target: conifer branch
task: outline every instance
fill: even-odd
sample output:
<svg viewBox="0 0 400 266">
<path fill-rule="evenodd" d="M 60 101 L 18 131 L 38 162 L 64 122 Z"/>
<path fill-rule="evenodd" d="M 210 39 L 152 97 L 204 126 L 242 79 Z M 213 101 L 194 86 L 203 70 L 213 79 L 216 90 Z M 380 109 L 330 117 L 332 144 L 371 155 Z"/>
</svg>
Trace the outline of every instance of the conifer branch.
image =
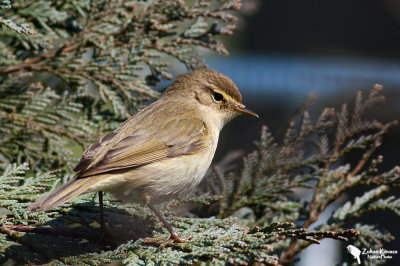
<svg viewBox="0 0 400 266">
<path fill-rule="evenodd" d="M 119 261 L 123 264 L 189 264 L 214 263 L 275 265 L 293 262 L 293 258 L 310 245 L 317 244 L 324 238 L 353 242 L 357 246 L 381 247 L 394 236 L 380 227 L 359 223 L 359 218 L 368 213 L 385 210 L 400 216 L 400 200 L 392 192 L 400 187 L 399 165 L 382 173 L 379 169 L 384 157 L 376 154 L 384 136 L 397 122 L 380 122 L 366 118 L 364 111 L 385 99 L 379 93 L 382 87 L 378 85 L 367 95 L 357 94 L 352 109 L 345 103 L 340 109 L 325 108 L 314 122 L 307 109 L 312 99 L 306 101 L 289 121 L 285 133 L 274 136 L 265 125 L 261 129 L 261 136 L 254 151 L 246 155 L 239 152 L 231 152 L 217 165 L 195 195 L 173 201 L 163 211 L 179 234 L 193 239 L 188 243 L 175 243 L 161 252 L 157 246 L 145 244 L 148 237 L 167 238 L 169 234 L 141 207 L 133 204 L 120 209 L 111 197 L 106 194 L 104 216 L 113 231 L 105 246 L 97 243 L 100 222 L 97 199 L 91 194 L 83 195 L 49 212 L 27 212 L 26 207 L 43 193 L 53 189 L 73 176 L 71 169 L 84 148 L 96 138 L 114 129 L 131 114 L 142 108 L 147 101 L 160 95 L 151 88 L 162 80 L 170 79 L 175 75 L 171 71 L 176 64 L 192 69 L 204 66 L 204 61 L 196 50 L 199 46 L 227 56 L 228 51 L 216 36 L 233 34 L 236 11 L 242 6 L 239 0 L 221 1 L 211 0 L 179 1 L 175 0 L 135 1 L 38 1 L 29 0 L 21 2 L 1 1 L 0 44 L 2 48 L 0 55 L 0 132 L 3 136 L 0 147 L 0 264 L 9 259 L 18 264 L 101 264 Z M 326 223 L 318 225 L 320 217 L 332 203 L 339 204 Z M 360 186 L 364 190 L 361 195 L 339 202 L 340 197 Z M 348 163 L 344 158 L 354 150 L 362 152 L 354 164 Z M 172 217 L 174 208 L 182 209 L 189 218 Z M 311 199 L 303 199 L 302 190 L 312 195 Z"/>
</svg>

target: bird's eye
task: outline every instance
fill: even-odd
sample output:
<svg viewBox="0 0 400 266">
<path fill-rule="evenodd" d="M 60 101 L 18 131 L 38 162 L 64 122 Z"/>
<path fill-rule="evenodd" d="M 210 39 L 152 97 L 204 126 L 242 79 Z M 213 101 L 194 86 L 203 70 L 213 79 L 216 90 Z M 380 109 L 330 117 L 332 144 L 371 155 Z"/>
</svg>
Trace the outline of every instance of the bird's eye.
<svg viewBox="0 0 400 266">
<path fill-rule="evenodd" d="M 217 102 L 219 102 L 223 100 L 224 99 L 223 95 L 217 92 L 214 92 L 213 95 L 213 99 Z"/>
</svg>

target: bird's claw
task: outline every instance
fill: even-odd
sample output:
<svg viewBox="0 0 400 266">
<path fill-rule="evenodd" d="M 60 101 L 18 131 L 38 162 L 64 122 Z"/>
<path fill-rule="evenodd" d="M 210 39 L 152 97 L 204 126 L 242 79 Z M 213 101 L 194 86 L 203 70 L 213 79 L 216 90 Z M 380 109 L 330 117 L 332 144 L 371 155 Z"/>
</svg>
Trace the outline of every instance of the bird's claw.
<svg viewBox="0 0 400 266">
<path fill-rule="evenodd" d="M 187 238 L 182 238 L 177 235 L 178 234 L 172 233 L 174 234 L 171 234 L 169 239 L 167 240 L 162 242 L 159 247 L 159 250 L 163 250 L 165 247 L 174 243 L 185 243 L 189 242 L 192 237 L 190 236 Z M 149 238 L 145 240 L 145 243 L 157 243 L 157 245 L 160 241 L 160 239 L 153 239 Z"/>
</svg>

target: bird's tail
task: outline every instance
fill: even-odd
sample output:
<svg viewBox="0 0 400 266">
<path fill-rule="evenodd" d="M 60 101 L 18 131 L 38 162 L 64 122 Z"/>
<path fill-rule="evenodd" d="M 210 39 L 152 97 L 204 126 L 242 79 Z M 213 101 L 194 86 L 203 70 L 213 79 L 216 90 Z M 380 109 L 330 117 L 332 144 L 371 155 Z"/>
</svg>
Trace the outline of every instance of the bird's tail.
<svg viewBox="0 0 400 266">
<path fill-rule="evenodd" d="M 357 259 L 358 264 L 361 264 L 360 258 L 360 254 L 359 256 L 358 254 Z"/>
<path fill-rule="evenodd" d="M 57 188 L 28 206 L 28 211 L 39 211 L 41 210 L 46 211 L 54 208 L 62 204 L 76 196 L 80 195 L 90 189 L 92 184 L 96 181 L 94 177 L 89 178 L 73 179 Z"/>
</svg>

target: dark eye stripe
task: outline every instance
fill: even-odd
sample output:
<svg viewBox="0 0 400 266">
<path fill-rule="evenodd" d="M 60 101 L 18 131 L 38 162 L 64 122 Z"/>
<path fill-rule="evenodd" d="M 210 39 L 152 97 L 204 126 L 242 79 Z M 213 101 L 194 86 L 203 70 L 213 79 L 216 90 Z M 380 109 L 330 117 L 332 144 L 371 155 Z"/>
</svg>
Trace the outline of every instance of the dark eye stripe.
<svg viewBox="0 0 400 266">
<path fill-rule="evenodd" d="M 223 95 L 217 92 L 214 92 L 213 95 L 214 100 L 218 102 L 222 101 L 224 99 Z"/>
</svg>

